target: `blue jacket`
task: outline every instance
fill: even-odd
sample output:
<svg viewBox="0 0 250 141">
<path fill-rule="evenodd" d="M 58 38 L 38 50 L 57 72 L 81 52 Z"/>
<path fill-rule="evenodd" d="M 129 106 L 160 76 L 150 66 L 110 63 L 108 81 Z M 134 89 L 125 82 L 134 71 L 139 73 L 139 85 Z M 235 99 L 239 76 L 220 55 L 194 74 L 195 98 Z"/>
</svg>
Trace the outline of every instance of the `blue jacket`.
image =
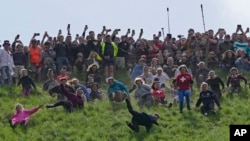
<svg viewBox="0 0 250 141">
<path fill-rule="evenodd" d="M 75 89 L 81 88 L 83 91 L 85 96 L 86 96 L 88 102 L 90 100 L 90 96 L 89 92 L 86 87 L 87 86 L 81 85 L 83 84 L 79 84 L 75 86 Z"/>
<path fill-rule="evenodd" d="M 143 72 L 143 66 L 139 65 L 136 65 L 133 69 L 132 73 L 131 74 L 131 80 L 134 81 L 136 77 L 140 76 Z"/>
<path fill-rule="evenodd" d="M 119 90 L 125 92 L 128 96 L 129 94 L 128 88 L 121 82 L 116 80 L 114 80 L 113 85 L 109 86 L 108 91 L 108 95 L 110 95 L 114 92 L 119 91 Z"/>
</svg>

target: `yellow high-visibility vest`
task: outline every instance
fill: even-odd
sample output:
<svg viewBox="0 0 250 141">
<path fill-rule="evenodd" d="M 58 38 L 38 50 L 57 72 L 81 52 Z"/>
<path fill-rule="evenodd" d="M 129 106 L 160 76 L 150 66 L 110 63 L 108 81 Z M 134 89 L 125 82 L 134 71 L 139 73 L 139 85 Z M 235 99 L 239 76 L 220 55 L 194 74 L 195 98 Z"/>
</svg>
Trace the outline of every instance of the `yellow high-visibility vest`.
<svg viewBox="0 0 250 141">
<path fill-rule="evenodd" d="M 113 42 L 111 42 L 112 47 L 113 45 L 114 53 L 114 57 L 116 57 L 118 53 L 118 46 Z M 102 49 L 101 47 L 102 52 L 100 53 L 104 54 L 105 46 L 106 44 L 103 42 L 101 42 L 101 45 Z"/>
</svg>

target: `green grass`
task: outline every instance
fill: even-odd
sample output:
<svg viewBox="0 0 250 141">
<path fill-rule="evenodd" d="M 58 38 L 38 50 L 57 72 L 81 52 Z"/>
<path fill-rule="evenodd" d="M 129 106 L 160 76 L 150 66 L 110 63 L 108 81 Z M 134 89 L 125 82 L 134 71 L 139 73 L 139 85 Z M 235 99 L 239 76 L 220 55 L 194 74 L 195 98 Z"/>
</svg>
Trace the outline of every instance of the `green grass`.
<svg viewBox="0 0 250 141">
<path fill-rule="evenodd" d="M 249 90 L 245 89 L 238 95 L 231 96 L 226 93 L 223 94 L 222 105 L 222 110 L 218 111 L 217 115 L 205 117 L 199 111 L 194 108 L 195 103 L 198 96 L 198 92 L 195 88 L 195 95 L 192 100 L 192 111 L 185 109 L 183 114 L 179 113 L 178 105 L 176 105 L 170 109 L 156 106 L 150 109 L 145 108 L 140 110 L 149 113 L 159 113 L 161 117 L 159 120 L 160 127 L 154 125 L 150 134 L 147 134 L 144 127 L 140 127 L 140 133 L 134 133 L 126 126 L 125 121 L 130 121 L 131 117 L 126 108 L 125 102 L 112 104 L 107 100 L 101 101 L 97 103 L 86 103 L 84 110 L 77 110 L 70 114 L 65 112 L 62 107 L 51 109 L 42 108 L 34 115 L 30 117 L 30 121 L 28 127 L 21 127 L 19 126 L 13 130 L 9 125 L 8 121 L 8 117 L 15 112 L 14 107 L 16 103 L 21 103 L 25 108 L 29 109 L 42 103 L 45 104 L 56 102 L 56 98 L 50 97 L 48 93 L 41 90 L 41 85 L 30 97 L 21 97 L 21 87 L 1 87 L 0 96 L 0 121 L 1 130 L 0 135 L 0 141 L 52 141 L 167 141 L 223 141 L 229 141 L 229 124 L 250 124 L 249 101 Z M 129 85 L 130 88 L 128 75 L 125 75 L 126 71 L 122 71 L 117 74 L 116 78 Z M 139 110 L 133 97 L 131 98 L 134 109 Z M 225 80 L 226 75 L 222 72 L 217 73 Z M 107 89 L 107 83 L 102 85 Z"/>
</svg>

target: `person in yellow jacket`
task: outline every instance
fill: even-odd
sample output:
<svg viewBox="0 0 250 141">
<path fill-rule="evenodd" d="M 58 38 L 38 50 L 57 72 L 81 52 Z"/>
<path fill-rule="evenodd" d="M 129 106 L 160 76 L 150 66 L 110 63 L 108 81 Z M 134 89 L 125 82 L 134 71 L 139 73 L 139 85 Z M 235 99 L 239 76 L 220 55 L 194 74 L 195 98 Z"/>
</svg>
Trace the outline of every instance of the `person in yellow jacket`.
<svg viewBox="0 0 250 141">
<path fill-rule="evenodd" d="M 101 42 L 101 48 L 100 55 L 102 59 L 104 66 L 105 72 L 105 76 L 106 78 L 111 77 L 115 76 L 114 75 L 113 72 L 114 74 L 114 69 L 115 57 L 117 56 L 118 52 L 118 46 L 113 42 L 112 41 L 111 37 L 110 35 L 106 35 L 105 40 L 105 42 Z"/>
</svg>

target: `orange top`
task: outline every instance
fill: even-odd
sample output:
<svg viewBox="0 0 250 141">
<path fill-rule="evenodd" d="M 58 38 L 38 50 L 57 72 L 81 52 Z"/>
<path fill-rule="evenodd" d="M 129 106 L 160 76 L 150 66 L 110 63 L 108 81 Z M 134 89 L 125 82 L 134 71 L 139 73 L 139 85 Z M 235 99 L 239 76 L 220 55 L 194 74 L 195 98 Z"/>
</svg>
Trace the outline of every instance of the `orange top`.
<svg viewBox="0 0 250 141">
<path fill-rule="evenodd" d="M 33 64 L 39 63 L 41 58 L 41 56 L 40 47 L 38 46 L 34 48 L 32 47 L 31 46 L 29 52 L 30 50 L 30 62 Z"/>
</svg>

